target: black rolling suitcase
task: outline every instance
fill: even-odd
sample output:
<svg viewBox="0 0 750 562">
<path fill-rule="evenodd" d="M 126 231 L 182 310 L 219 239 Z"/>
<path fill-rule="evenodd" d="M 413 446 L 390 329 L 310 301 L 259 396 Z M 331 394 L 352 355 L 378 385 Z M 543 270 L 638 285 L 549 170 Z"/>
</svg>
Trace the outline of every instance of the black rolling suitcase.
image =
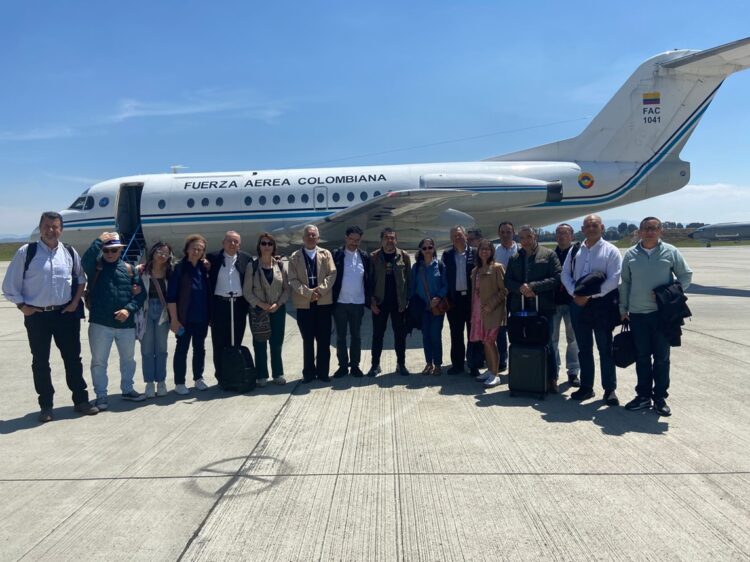
<svg viewBox="0 0 750 562">
<path fill-rule="evenodd" d="M 231 345 L 223 349 L 221 355 L 221 360 L 222 374 L 219 383 L 220 387 L 226 391 L 241 393 L 245 393 L 255 389 L 257 375 L 252 356 L 247 346 L 235 345 L 234 322 L 234 307 L 235 297 L 232 296 L 230 302 L 230 321 Z"/>
<path fill-rule="evenodd" d="M 524 311 L 524 296 L 521 300 L 522 309 L 520 313 L 515 313 L 509 320 L 509 338 L 511 342 L 509 350 L 509 387 L 510 395 L 514 397 L 518 393 L 538 395 L 540 399 L 544 399 L 547 393 L 547 383 L 551 367 L 550 362 L 551 355 L 549 343 L 549 335 L 546 318 L 538 315 L 538 296 L 536 300 L 537 311 Z"/>
</svg>

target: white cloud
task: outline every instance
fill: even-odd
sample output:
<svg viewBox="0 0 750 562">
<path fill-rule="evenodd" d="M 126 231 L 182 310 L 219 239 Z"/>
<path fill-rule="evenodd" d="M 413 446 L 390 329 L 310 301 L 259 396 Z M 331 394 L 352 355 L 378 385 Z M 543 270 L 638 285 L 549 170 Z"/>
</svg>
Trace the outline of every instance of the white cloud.
<svg viewBox="0 0 750 562">
<path fill-rule="evenodd" d="M 279 102 L 257 101 L 255 95 L 249 92 L 234 92 L 229 94 L 210 91 L 199 91 L 187 95 L 181 100 L 162 102 L 151 102 L 134 99 L 124 99 L 119 102 L 117 111 L 106 119 L 111 122 L 122 122 L 129 119 L 140 118 L 177 116 L 230 112 L 237 117 L 271 121 L 283 114 L 283 104 Z"/>
</svg>

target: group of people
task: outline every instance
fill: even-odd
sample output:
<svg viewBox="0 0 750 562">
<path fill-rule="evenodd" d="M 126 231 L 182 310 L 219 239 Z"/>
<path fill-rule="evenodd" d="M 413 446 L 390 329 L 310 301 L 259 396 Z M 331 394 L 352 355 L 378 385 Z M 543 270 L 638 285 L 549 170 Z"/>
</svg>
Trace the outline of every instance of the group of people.
<svg viewBox="0 0 750 562">
<path fill-rule="evenodd" d="M 197 233 L 186 238 L 180 260 L 174 263 L 173 248 L 161 241 L 150 247 L 144 264 L 133 266 L 122 259 L 123 245 L 117 233 L 103 232 L 80 258 L 73 247 L 62 243 L 63 219 L 57 212 L 44 212 L 40 221 L 40 240 L 21 247 L 9 265 L 2 293 L 22 311 L 32 355 L 32 371 L 40 408 L 39 421 L 53 420 L 53 389 L 49 359 L 52 339 L 60 350 L 76 412 L 92 415 L 108 408 L 108 359 L 113 342 L 118 348 L 122 399 L 136 401 L 166 395 L 167 346 L 170 330 L 177 337 L 172 366 L 176 394 L 185 395 L 191 391 L 186 384 L 188 354 L 192 346 L 193 388 L 205 391 L 205 342 L 210 328 L 216 379 L 222 381 L 221 349 L 243 340 L 249 312 L 267 312 L 271 332 L 252 336 L 258 385 L 286 383 L 282 356 L 287 302 L 291 294 L 303 347 L 302 382 L 330 381 L 332 325 L 336 327 L 337 368 L 332 377 L 380 375 L 384 337 L 391 320 L 398 375 L 410 375 L 406 365 L 406 339 L 409 329 L 421 329 L 425 364 L 422 375 L 440 375 L 443 371 L 442 331 L 446 315 L 450 329 L 450 375 L 467 373 L 491 388 L 501 383 L 500 374 L 508 368 L 508 316 L 530 309 L 546 319 L 552 344 L 548 390 L 556 394 L 562 361 L 559 346 L 560 325 L 564 322 L 566 337 L 565 368 L 575 401 L 594 397 L 594 342 L 598 350 L 605 403 L 619 406 L 612 342 L 613 327 L 621 321 L 630 321 L 636 347 L 637 395 L 625 408 L 635 410 L 653 406 L 660 415 L 668 415 L 669 361 L 670 344 L 659 317 L 653 289 L 677 281 L 686 289 L 693 274 L 677 249 L 661 240 L 661 221 L 649 216 L 640 223 L 640 242 L 624 254 L 602 238 L 604 227 L 598 215 L 588 215 L 583 222 L 584 242 L 574 244 L 574 229 L 566 223 L 556 228 L 557 247 L 553 250 L 539 245 L 534 227 L 500 223 L 497 248 L 477 229 L 451 228 L 451 247 L 438 256 L 436 241 L 428 237 L 421 240 L 413 265 L 409 254 L 398 246 L 397 231 L 386 227 L 380 234 L 380 247 L 370 254 L 360 249 L 363 232 L 358 226 L 347 227 L 343 246 L 332 252 L 319 246 L 319 229 L 311 224 L 303 229 L 302 247 L 290 256 L 287 269 L 277 257 L 276 239 L 268 232 L 258 235 L 255 258 L 241 250 L 241 236 L 232 230 L 225 234 L 220 251 L 207 253 L 207 240 Z M 81 360 L 80 326 L 84 300 L 89 310 L 89 336 L 94 403 L 90 403 Z M 361 327 L 366 307 L 372 312 L 371 364 L 365 374 L 361 366 Z M 145 394 L 134 389 L 136 339 L 140 342 Z"/>
</svg>

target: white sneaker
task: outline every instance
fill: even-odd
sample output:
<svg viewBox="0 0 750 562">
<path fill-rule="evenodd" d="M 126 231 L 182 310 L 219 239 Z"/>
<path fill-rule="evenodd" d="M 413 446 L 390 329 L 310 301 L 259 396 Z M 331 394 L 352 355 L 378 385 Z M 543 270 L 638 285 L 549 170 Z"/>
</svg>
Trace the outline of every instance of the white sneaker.
<svg viewBox="0 0 750 562">
<path fill-rule="evenodd" d="M 175 392 L 179 395 L 186 395 L 190 394 L 190 390 L 187 388 L 185 384 L 177 384 L 175 387 Z"/>
<path fill-rule="evenodd" d="M 267 379 L 257 379 L 256 383 L 258 387 L 265 387 L 267 383 Z"/>
<path fill-rule="evenodd" d="M 202 378 L 195 380 L 195 388 L 200 391 L 204 391 L 208 389 L 209 388 L 207 384 L 205 382 L 203 378 Z"/>
<path fill-rule="evenodd" d="M 159 382 L 157 383 L 156 394 L 158 396 L 166 396 L 168 391 L 167 392 L 167 387 L 165 382 Z"/>
<path fill-rule="evenodd" d="M 494 375 L 490 375 L 490 376 L 484 383 L 486 387 L 493 387 L 497 386 L 501 384 L 501 380 L 499 376 Z"/>
<path fill-rule="evenodd" d="M 280 377 L 273 378 L 273 383 L 279 385 L 285 385 L 287 381 L 286 380 L 284 376 L 278 376 Z"/>
<path fill-rule="evenodd" d="M 155 383 L 153 382 L 150 382 L 146 383 L 145 391 L 145 395 L 147 399 L 154 398 L 156 394 L 155 391 Z"/>
<path fill-rule="evenodd" d="M 475 380 L 480 381 L 485 381 L 489 379 L 492 375 L 490 371 L 486 371 L 475 377 Z"/>
</svg>

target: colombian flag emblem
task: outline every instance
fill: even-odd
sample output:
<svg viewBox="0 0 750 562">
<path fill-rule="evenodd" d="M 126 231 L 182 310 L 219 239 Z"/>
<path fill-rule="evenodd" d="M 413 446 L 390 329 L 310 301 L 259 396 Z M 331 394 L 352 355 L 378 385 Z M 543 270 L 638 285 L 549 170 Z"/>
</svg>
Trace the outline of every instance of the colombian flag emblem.
<svg viewBox="0 0 750 562">
<path fill-rule="evenodd" d="M 593 175 L 587 172 L 582 172 L 578 177 L 578 182 L 579 186 L 585 189 L 589 189 L 594 186 L 595 181 Z"/>
<path fill-rule="evenodd" d="M 643 103 L 645 105 L 655 105 L 660 104 L 660 92 L 647 92 L 642 95 Z"/>
</svg>

